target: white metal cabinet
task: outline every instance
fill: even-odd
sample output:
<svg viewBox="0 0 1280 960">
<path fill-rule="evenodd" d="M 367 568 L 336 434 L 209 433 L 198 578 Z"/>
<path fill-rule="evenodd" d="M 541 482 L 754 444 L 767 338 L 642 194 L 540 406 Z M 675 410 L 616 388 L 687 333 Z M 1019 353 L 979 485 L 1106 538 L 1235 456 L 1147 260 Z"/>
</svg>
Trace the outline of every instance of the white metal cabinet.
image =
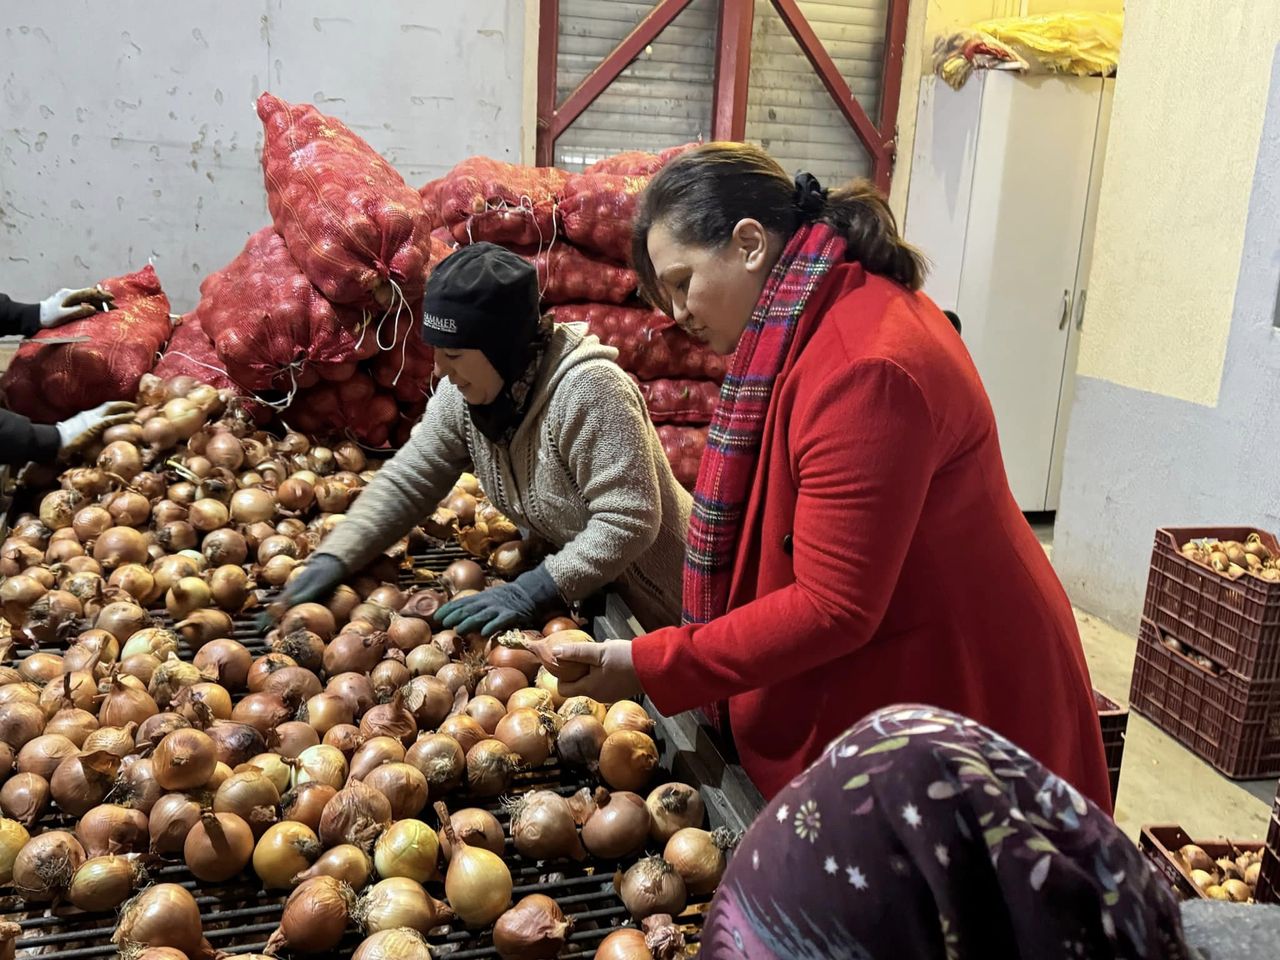
<svg viewBox="0 0 1280 960">
<path fill-rule="evenodd" d="M 963 323 L 963 335 L 992 400 L 1010 486 L 1024 511 L 1055 509 L 1079 335 L 1077 312 L 1082 318 L 1111 84 L 1099 78 L 1024 77 L 1002 72 L 982 72 L 956 92 L 931 77 L 922 82 L 905 228 L 907 238 L 922 248 L 933 264 L 925 290 L 941 307 L 955 310 Z"/>
</svg>

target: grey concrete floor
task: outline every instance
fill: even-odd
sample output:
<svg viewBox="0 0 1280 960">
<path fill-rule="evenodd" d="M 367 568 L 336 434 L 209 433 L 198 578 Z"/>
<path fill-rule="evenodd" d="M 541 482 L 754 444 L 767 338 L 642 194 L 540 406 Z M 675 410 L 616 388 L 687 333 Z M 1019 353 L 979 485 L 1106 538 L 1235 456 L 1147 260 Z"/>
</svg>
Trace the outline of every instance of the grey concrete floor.
<svg viewBox="0 0 1280 960">
<path fill-rule="evenodd" d="M 1225 837 L 1235 840 L 1265 840 L 1278 781 L 1230 781 L 1138 714 L 1130 712 L 1117 802 L 1116 823 L 1135 841 L 1142 826 L 1150 824 L 1178 824 L 1197 840 Z M 1137 639 L 1078 609 L 1076 615 L 1094 687 L 1112 700 L 1127 707 Z M 1046 522 L 1032 522 L 1047 553 L 1052 554 L 1052 525 Z"/>
</svg>

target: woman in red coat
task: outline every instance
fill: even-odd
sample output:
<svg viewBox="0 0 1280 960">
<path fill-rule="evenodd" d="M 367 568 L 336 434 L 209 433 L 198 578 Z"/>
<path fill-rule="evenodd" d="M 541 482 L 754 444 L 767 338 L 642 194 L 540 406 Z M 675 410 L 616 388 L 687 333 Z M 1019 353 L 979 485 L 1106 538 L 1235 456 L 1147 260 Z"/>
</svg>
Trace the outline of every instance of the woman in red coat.
<svg viewBox="0 0 1280 960">
<path fill-rule="evenodd" d="M 698 479 L 686 561 L 683 624 L 627 641 L 556 646 L 547 656 L 592 665 L 587 677 L 561 691 L 611 701 L 642 690 L 665 715 L 725 700 L 743 766 L 768 798 L 814 761 L 828 742 L 865 714 L 894 702 L 925 702 L 969 716 L 1024 747 L 1105 810 L 1111 809 L 1105 760 L 1087 669 L 1070 603 L 1008 488 L 992 410 L 974 365 L 953 325 L 920 290 L 923 258 L 902 241 L 883 199 L 865 182 L 826 192 L 807 174 L 793 182 L 764 151 L 745 144 L 708 144 L 675 160 L 655 176 L 642 198 L 633 255 L 647 296 L 718 352 L 734 354 Z"/>
</svg>

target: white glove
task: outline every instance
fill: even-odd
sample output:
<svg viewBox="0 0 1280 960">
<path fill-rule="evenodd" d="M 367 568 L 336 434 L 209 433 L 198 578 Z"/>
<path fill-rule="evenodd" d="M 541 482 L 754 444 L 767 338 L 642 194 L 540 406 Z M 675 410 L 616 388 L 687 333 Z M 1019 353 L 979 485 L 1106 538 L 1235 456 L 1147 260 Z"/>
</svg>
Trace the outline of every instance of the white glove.
<svg viewBox="0 0 1280 960">
<path fill-rule="evenodd" d="M 137 404 L 123 401 L 109 401 L 94 408 L 77 414 L 57 424 L 63 452 L 77 448 L 101 434 L 107 427 L 131 420 Z"/>
<path fill-rule="evenodd" d="M 63 288 L 40 302 L 40 326 L 45 329 L 55 327 L 70 321 L 87 317 L 96 312 L 100 305 L 111 304 L 112 295 L 97 287 L 81 289 Z"/>
</svg>

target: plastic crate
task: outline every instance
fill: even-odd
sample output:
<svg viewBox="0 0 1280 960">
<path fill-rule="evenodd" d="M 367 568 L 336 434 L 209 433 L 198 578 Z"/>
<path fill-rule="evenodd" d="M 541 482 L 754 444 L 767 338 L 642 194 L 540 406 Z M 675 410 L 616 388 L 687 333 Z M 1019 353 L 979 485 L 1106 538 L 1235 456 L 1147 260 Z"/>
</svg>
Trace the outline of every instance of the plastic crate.
<svg viewBox="0 0 1280 960">
<path fill-rule="evenodd" d="M 1257 841 L 1233 841 L 1225 839 L 1199 841 L 1191 839 L 1181 827 L 1176 825 L 1149 825 L 1141 828 L 1138 845 L 1155 870 L 1168 881 L 1179 900 L 1208 899 L 1196 886 L 1177 853 L 1182 846 L 1193 843 L 1199 846 L 1215 860 L 1223 856 L 1235 857 L 1242 853 L 1261 849 L 1264 845 Z"/>
<path fill-rule="evenodd" d="M 1183 527 L 1157 530 L 1144 605 L 1144 617 L 1199 653 L 1244 679 L 1267 680 L 1280 679 L 1280 585 L 1248 574 L 1233 580 L 1180 554 L 1180 546 L 1190 540 L 1208 538 L 1244 541 L 1256 530 L 1267 548 L 1280 555 L 1280 545 L 1273 534 L 1250 527 Z"/>
<path fill-rule="evenodd" d="M 1169 634 L 1145 619 L 1141 623 L 1129 705 L 1231 779 L 1253 779 L 1280 775 L 1280 680 L 1249 681 L 1228 672 L 1215 673 L 1164 645 L 1161 637 Z"/>
<path fill-rule="evenodd" d="M 1093 693 L 1099 720 L 1109 776 L 1111 797 L 1113 809 L 1117 798 L 1128 719 L 1128 711 L 1095 689 Z"/>
</svg>

